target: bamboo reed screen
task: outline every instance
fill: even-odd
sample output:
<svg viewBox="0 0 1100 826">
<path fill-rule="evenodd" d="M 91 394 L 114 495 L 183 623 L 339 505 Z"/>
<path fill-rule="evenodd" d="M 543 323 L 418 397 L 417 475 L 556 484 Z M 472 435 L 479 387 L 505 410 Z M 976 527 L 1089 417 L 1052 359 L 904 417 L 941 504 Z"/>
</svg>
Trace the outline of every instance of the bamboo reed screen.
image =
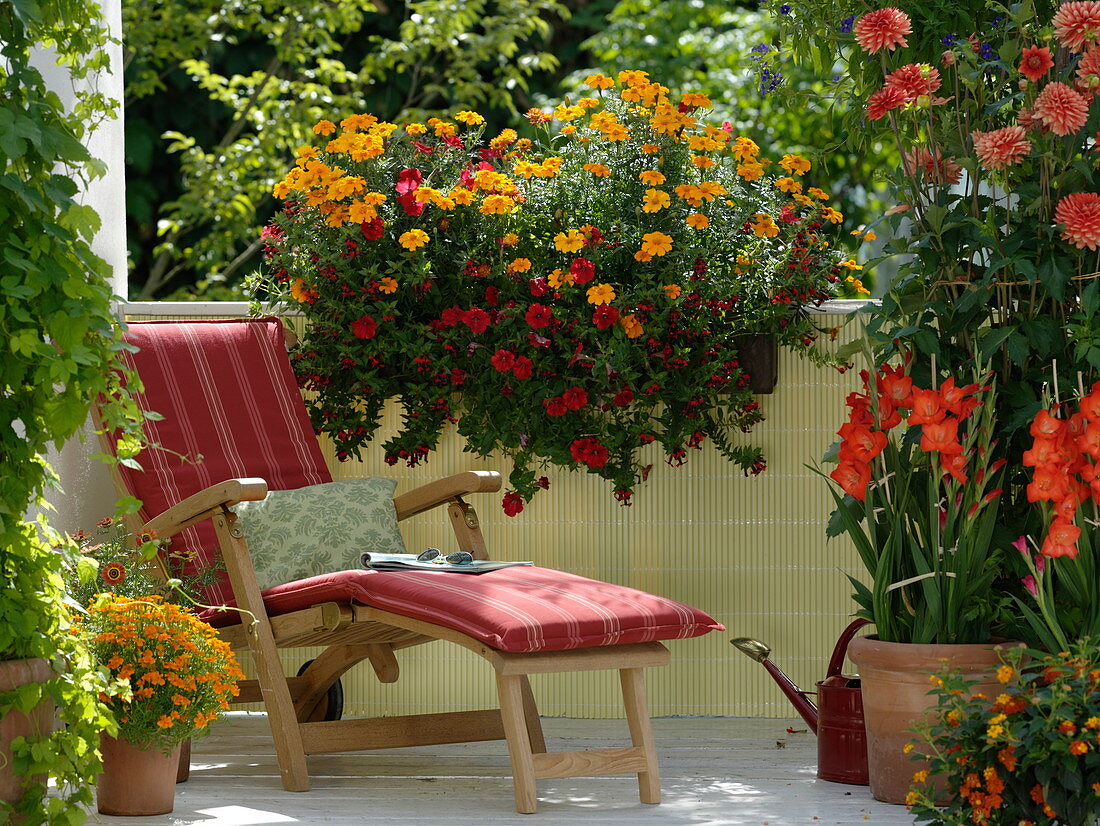
<svg viewBox="0 0 1100 826">
<path fill-rule="evenodd" d="M 637 488 L 634 505 L 626 509 L 614 501 L 610 484 L 584 474 L 549 470 L 550 485 L 515 519 L 502 514 L 499 494 L 473 496 L 493 558 L 535 560 L 538 564 L 657 593 L 705 609 L 728 628 L 697 639 L 671 642 L 672 666 L 649 671 L 648 688 L 653 715 L 792 716 L 793 710 L 763 669 L 728 644 L 734 636 L 755 636 L 772 646 L 774 660 L 804 689 L 821 679 L 835 640 L 854 610 L 845 572 L 859 573 L 858 560 L 847 539 L 825 540 L 824 527 L 831 506 L 825 483 L 805 466 L 817 463 L 845 417 L 844 399 L 859 379 L 780 353 L 778 390 L 760 398 L 767 418 L 750 438 L 765 449 L 769 469 L 758 477 L 747 478 L 710 448 L 691 452 L 686 466 L 671 469 L 655 451 L 650 479 Z M 367 665 L 344 677 L 346 716 L 410 714 L 495 706 L 495 683 L 485 662 L 455 645 L 436 642 L 401 652 L 402 677 L 394 684 L 380 685 Z M 533 676 L 534 690 L 543 715 L 596 718 L 622 716 L 615 673 Z M 382 475 L 398 479 L 398 494 L 442 475 L 470 469 L 496 469 L 507 475 L 507 465 L 463 453 L 460 438 L 447 437 L 425 467 L 385 466 L 379 448 L 359 462 L 338 463 L 324 444 L 335 478 Z M 401 523 L 409 550 L 455 546 L 442 510 Z M 317 652 L 301 648 L 283 656 L 289 674 Z M 376 441 L 380 444 L 399 422 L 392 408 Z M 824 327 L 843 323 L 843 316 L 821 316 Z"/>
</svg>

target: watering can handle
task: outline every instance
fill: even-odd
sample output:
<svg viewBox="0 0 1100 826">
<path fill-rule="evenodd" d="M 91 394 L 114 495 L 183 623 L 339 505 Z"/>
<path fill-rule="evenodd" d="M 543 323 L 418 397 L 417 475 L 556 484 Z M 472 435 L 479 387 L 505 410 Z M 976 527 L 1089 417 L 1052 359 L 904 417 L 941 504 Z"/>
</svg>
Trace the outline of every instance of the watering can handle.
<svg viewBox="0 0 1100 826">
<path fill-rule="evenodd" d="M 865 619 L 856 619 L 845 628 L 837 642 L 828 665 L 827 677 L 837 676 L 841 673 L 848 646 L 859 630 L 870 623 Z"/>
</svg>

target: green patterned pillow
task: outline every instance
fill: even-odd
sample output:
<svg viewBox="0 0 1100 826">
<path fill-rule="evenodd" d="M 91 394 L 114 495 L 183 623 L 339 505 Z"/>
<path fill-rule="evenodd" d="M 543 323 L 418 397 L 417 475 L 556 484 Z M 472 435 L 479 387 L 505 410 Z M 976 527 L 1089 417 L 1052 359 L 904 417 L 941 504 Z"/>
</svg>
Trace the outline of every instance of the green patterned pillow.
<svg viewBox="0 0 1100 826">
<path fill-rule="evenodd" d="M 396 481 L 385 478 L 358 478 L 288 490 L 270 491 L 264 500 L 242 502 L 234 507 L 247 540 L 261 589 L 312 576 L 360 567 L 360 554 L 365 551 L 384 553 L 407 553 L 397 522 L 393 499 Z"/>
</svg>

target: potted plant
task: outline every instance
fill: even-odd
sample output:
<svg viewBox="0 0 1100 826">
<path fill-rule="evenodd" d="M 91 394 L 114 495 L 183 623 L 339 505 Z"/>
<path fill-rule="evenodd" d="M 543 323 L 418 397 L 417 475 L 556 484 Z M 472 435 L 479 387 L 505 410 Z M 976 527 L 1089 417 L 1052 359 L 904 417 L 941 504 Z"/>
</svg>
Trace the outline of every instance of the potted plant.
<svg viewBox="0 0 1100 826">
<path fill-rule="evenodd" d="M 820 363 L 830 358 L 812 346 L 818 332 L 807 311 L 844 289 L 859 290 L 858 265 L 839 252 L 833 240 L 842 216 L 810 180 L 811 162 L 790 153 L 769 160 L 754 142 L 703 120 L 711 101 L 696 92 L 676 98 L 642 72 L 626 71 L 616 80 L 598 73 L 587 78 L 592 96 L 528 115 L 535 138 L 522 138 L 511 128 L 482 142 L 483 117 L 473 112 L 399 126 L 363 114 L 315 124 L 322 144 L 302 149 L 296 165 L 274 191 L 287 205 L 265 231 L 270 276 L 252 283 L 257 295 L 306 316 L 308 328 L 292 357 L 316 428 L 332 437 L 339 459 L 352 458 L 372 439 L 386 401 L 397 398 L 403 407 L 402 430 L 382 446 L 388 463 L 420 464 L 436 447 L 444 426 L 453 422 L 474 454 L 504 453 L 514 465 L 502 506 L 512 516 L 547 482 L 537 471 L 545 462 L 609 479 L 624 505 L 650 469 L 638 452 L 655 442 L 674 466 L 706 440 L 751 474 L 765 468 L 760 450 L 731 439 L 763 419 L 744 361 L 744 336 L 764 334 Z"/>
<path fill-rule="evenodd" d="M 829 475 L 836 507 L 829 524 L 830 537 L 846 533 L 854 543 L 871 581 L 869 585 L 852 577 L 860 616 L 876 624 L 877 636 L 854 639 L 848 655 L 860 668 L 867 733 L 871 792 L 878 800 L 903 803 L 913 770 L 903 749 L 909 738 L 908 730 L 929 706 L 927 674 L 946 661 L 973 679 L 991 679 L 990 666 L 998 660 L 993 642 L 1007 601 L 994 588 L 1002 563 L 1002 550 L 993 537 L 1004 462 L 993 457 L 992 442 L 995 391 L 988 374 L 962 387 L 952 377 L 936 378 L 928 388 L 914 383 L 907 360 L 900 366 L 881 365 L 871 374 L 863 371 L 863 392 L 849 395 L 850 420 L 841 427 L 837 466 Z"/>
<path fill-rule="evenodd" d="M 107 702 L 118 723 L 117 736 L 104 733 L 101 744 L 104 768 L 97 792 L 99 812 L 117 815 L 153 815 L 172 811 L 181 743 L 202 730 L 229 706 L 229 698 L 237 694 L 236 682 L 244 677 L 229 646 L 218 638 L 216 631 L 182 607 L 164 601 L 158 594 L 134 598 L 107 593 L 99 595 L 75 622 L 74 632 L 93 657 L 107 668 L 116 683 Z"/>
<path fill-rule="evenodd" d="M 1100 754 L 1097 737 L 1100 730 L 1100 651 L 1094 641 L 1084 639 L 1056 653 L 1007 649 L 993 691 L 983 692 L 953 669 L 943 670 L 933 680 L 937 703 L 932 717 L 921 729 L 919 746 L 931 756 L 929 767 L 916 772 L 914 789 L 907 798 L 917 822 L 942 826 L 980 823 L 994 826 L 1092 824 L 1100 817 Z M 947 798 L 936 794 L 937 786 L 952 792 Z"/>
</svg>

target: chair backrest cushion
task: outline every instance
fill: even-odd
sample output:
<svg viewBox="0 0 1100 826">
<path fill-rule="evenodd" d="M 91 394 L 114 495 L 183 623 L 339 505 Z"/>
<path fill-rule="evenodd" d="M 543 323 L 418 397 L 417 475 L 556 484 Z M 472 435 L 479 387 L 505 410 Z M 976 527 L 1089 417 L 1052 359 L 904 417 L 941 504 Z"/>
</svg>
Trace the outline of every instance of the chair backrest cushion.
<svg viewBox="0 0 1100 826">
<path fill-rule="evenodd" d="M 332 482 L 310 422 L 288 358 L 282 325 L 277 318 L 208 321 L 131 322 L 125 339 L 139 349 L 125 358 L 141 379 L 143 389 L 135 395 L 142 410 L 158 412 L 164 419 L 147 423 L 147 437 L 160 448 L 144 450 L 138 457 L 142 470 L 120 468 L 129 491 L 143 502 L 142 516 L 147 519 L 209 486 L 238 476 L 265 478 L 271 491 Z M 218 544 L 209 520 L 178 534 L 169 547 L 169 565 L 180 561 L 185 572 L 218 564 Z M 224 572 L 205 590 L 204 598 L 213 604 L 225 604 L 233 598 Z"/>
<path fill-rule="evenodd" d="M 407 552 L 398 527 L 393 497 L 397 482 L 390 479 L 373 477 L 352 479 L 290 490 L 270 492 L 265 500 L 243 502 L 234 507 L 246 536 L 260 588 L 264 589 L 317 575 L 359 567 L 361 554 L 366 550 L 386 554 Z"/>
</svg>

